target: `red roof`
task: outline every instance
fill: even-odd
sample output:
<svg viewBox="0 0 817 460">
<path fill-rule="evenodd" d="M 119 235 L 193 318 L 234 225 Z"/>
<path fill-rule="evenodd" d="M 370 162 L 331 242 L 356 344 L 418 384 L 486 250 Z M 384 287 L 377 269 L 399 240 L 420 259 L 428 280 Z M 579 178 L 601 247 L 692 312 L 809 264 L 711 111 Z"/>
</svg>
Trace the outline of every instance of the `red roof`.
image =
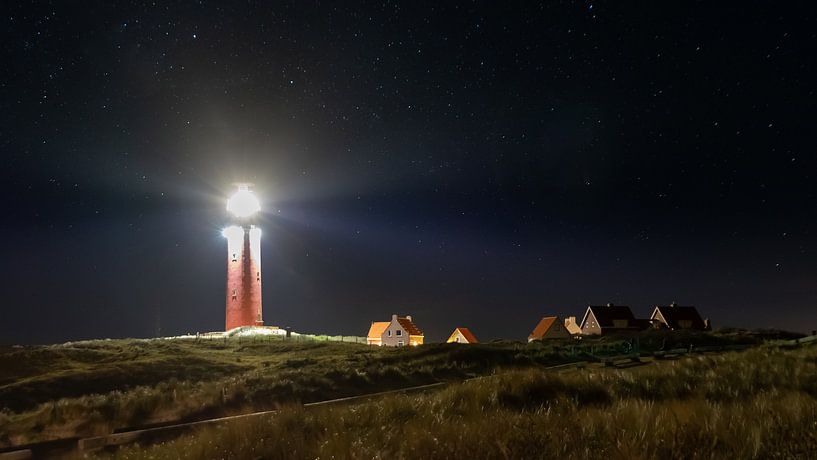
<svg viewBox="0 0 817 460">
<path fill-rule="evenodd" d="M 422 331 L 408 318 L 402 317 L 398 317 L 397 320 L 402 327 L 411 335 L 423 335 Z"/>
<path fill-rule="evenodd" d="M 537 325 L 529 337 L 529 339 L 539 339 L 543 337 L 552 326 L 558 318 L 555 316 L 548 317 L 543 317 Z"/>
<path fill-rule="evenodd" d="M 471 331 L 467 328 L 465 328 L 459 327 L 455 329 L 455 331 L 459 331 L 459 333 L 465 338 L 468 343 L 478 343 L 478 341 Z"/>
</svg>

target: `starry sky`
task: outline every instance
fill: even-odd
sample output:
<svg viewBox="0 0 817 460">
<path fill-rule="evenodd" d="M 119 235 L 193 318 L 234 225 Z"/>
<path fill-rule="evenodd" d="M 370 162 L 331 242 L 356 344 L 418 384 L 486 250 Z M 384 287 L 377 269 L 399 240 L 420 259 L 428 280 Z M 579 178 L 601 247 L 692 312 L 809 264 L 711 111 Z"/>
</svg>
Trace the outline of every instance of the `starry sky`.
<svg viewBox="0 0 817 460">
<path fill-rule="evenodd" d="M 410 313 L 429 341 L 444 339 L 455 326 L 469 327 L 480 338 L 525 338 L 542 315 L 582 315 L 587 304 L 623 303 L 645 318 L 656 303 L 693 304 L 718 327 L 779 328 L 807 332 L 817 328 L 817 94 L 817 13 L 814 7 L 768 2 L 446 2 L 81 2 L 12 2 L 1 9 L 0 113 L 2 290 L 0 343 L 44 343 L 96 337 L 145 337 L 222 329 L 224 320 L 226 244 L 219 231 L 230 222 L 223 205 L 235 181 L 251 181 L 262 205 L 265 322 L 302 332 L 365 335 L 370 322 Z"/>
</svg>

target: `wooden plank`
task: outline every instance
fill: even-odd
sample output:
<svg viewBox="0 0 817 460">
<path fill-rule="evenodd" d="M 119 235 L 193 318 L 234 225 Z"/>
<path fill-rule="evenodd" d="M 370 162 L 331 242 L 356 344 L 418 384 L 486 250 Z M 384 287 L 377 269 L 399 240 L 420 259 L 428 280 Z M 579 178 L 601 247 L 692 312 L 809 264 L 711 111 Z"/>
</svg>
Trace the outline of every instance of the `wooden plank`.
<svg viewBox="0 0 817 460">
<path fill-rule="evenodd" d="M 106 447 L 117 446 L 131 443 L 136 441 L 153 437 L 172 434 L 186 431 L 195 427 L 215 424 L 252 417 L 257 417 L 274 413 L 277 411 L 262 411 L 259 412 L 229 416 L 186 423 L 177 424 L 151 428 L 138 430 L 127 431 L 100 436 L 80 439 L 78 442 L 78 447 L 80 451 L 89 451 L 98 450 Z"/>
<path fill-rule="evenodd" d="M 451 382 L 438 382 L 436 383 L 394 390 L 390 390 L 371 394 L 347 397 L 324 401 L 303 404 L 304 407 L 313 407 L 338 403 L 362 400 L 372 398 L 393 394 L 414 392 L 427 390 L 447 385 Z"/>
<path fill-rule="evenodd" d="M 66 453 L 74 450 L 79 439 L 78 437 L 71 437 L 69 438 L 63 438 L 44 441 L 0 448 L 0 459 L 13 458 L 28 458 L 26 457 L 3 457 L 2 455 L 7 454 L 24 455 L 19 452 L 29 452 L 30 458 L 40 458 L 44 456 L 44 453 L 59 452 Z"/>
<path fill-rule="evenodd" d="M 148 443 L 154 439 L 177 435 L 196 427 L 217 424 L 237 420 L 275 414 L 276 410 L 270 410 L 204 420 L 118 432 L 105 435 L 79 439 L 75 438 L 69 438 L 50 441 L 37 446 L 37 457 L 58 449 L 65 452 L 69 442 L 72 452 L 75 448 L 82 452 L 90 452 L 110 447 L 120 446 L 138 441 L 144 441 Z M 391 394 L 418 392 L 440 388 L 455 383 L 493 377 L 498 374 L 485 375 L 464 380 L 441 382 L 373 393 L 304 404 L 303 407 L 316 407 L 324 405 L 361 401 Z M 14 460 L 34 457 L 31 449 L 19 451 L 11 451 L 0 454 L 0 460 Z M 559 370 L 573 367 L 583 368 L 589 364 L 585 360 L 546 367 L 542 370 Z M 618 358 L 633 358 L 632 354 L 615 357 Z M 11 454 L 20 456 L 2 456 Z M 27 456 L 19 452 L 27 452 Z"/>
<path fill-rule="evenodd" d="M 80 439 L 77 445 L 80 451 L 88 452 L 131 443 L 141 440 L 148 440 L 154 437 L 171 435 L 186 431 L 199 426 L 210 425 L 248 418 L 273 414 L 277 411 L 271 410 L 217 418 L 193 422 L 121 432 L 100 436 Z M 393 394 L 417 392 L 440 388 L 455 382 L 437 382 L 435 383 L 348 397 L 303 404 L 305 408 L 360 401 Z M 587 363 L 583 362 L 577 362 L 553 366 L 546 368 L 555 370 Z"/>
</svg>

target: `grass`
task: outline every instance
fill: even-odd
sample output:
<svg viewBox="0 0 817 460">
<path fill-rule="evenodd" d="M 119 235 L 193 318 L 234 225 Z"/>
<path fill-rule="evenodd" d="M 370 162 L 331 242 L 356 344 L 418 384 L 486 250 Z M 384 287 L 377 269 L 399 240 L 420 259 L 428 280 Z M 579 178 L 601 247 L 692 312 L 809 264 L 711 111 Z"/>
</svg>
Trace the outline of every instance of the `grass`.
<svg viewBox="0 0 817 460">
<path fill-rule="evenodd" d="M 817 453 L 817 348 L 793 350 L 765 346 L 744 352 L 710 356 L 696 356 L 628 370 L 590 369 L 557 373 L 527 368 L 454 385 L 438 392 L 409 396 L 391 396 L 362 404 L 308 409 L 288 405 L 272 416 L 204 429 L 178 439 L 147 447 L 132 446 L 107 455 L 118 459 L 253 458 L 553 458 L 624 459 L 641 458 L 692 459 L 731 458 L 814 458 Z"/>
<path fill-rule="evenodd" d="M 397 349 L 324 341 L 240 340 L 105 340 L 46 346 L 0 348 L 0 447 L 66 437 L 100 435 L 118 429 L 270 409 L 294 403 L 315 401 L 489 374 L 500 370 L 533 368 L 592 358 L 588 353 L 603 350 L 614 353 L 621 348 L 622 339 L 605 337 L 586 341 L 577 347 L 572 341 L 539 343 L 504 342 L 467 346 L 437 344 Z M 670 348 L 682 345 L 723 345 L 746 342 L 757 343 L 761 339 L 744 335 L 672 334 L 650 332 L 641 337 L 642 349 Z"/>
<path fill-rule="evenodd" d="M 116 429 L 179 420 L 187 420 L 273 408 L 286 403 L 315 401 L 485 374 L 499 368 L 557 364 L 580 356 L 568 356 L 554 346 L 507 343 L 470 347 L 459 347 L 440 344 L 413 348 L 392 349 L 345 343 L 328 342 L 164 340 L 150 341 L 131 341 L 121 340 L 0 350 L 0 447 L 63 437 L 102 434 Z"/>
</svg>

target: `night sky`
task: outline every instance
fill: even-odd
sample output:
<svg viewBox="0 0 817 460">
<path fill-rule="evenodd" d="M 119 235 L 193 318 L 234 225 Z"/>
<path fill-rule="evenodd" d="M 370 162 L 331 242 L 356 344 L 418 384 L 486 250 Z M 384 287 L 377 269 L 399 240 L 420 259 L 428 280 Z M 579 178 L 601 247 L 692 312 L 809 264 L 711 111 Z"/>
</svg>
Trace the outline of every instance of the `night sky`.
<svg viewBox="0 0 817 460">
<path fill-rule="evenodd" d="M 226 243 L 219 231 L 230 221 L 224 207 L 235 181 L 251 181 L 262 205 L 265 322 L 302 332 L 365 335 L 372 320 L 387 320 L 392 313 L 411 314 L 429 341 L 444 339 L 456 325 L 468 327 L 480 338 L 526 338 L 542 315 L 582 315 L 587 304 L 623 303 L 645 318 L 656 303 L 693 304 L 717 326 L 817 330 L 817 12 L 785 2 L 632 2 L 485 2 L 443 6 L 436 3 L 270 2 L 53 2 L 3 4 L 0 80 L 0 146 L 2 179 L 0 343 L 46 343 L 83 338 L 144 337 L 223 329 Z"/>
</svg>

